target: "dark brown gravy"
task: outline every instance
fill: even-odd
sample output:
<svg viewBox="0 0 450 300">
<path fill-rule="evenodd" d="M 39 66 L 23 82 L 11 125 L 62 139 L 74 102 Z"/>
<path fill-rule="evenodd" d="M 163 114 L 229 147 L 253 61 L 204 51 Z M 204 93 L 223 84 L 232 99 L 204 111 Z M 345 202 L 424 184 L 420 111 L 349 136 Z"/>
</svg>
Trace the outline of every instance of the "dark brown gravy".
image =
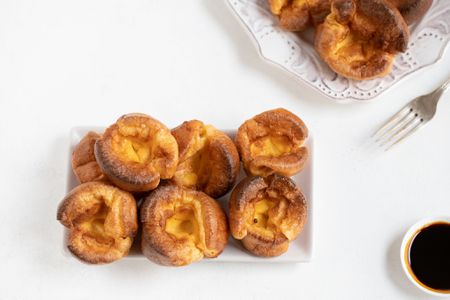
<svg viewBox="0 0 450 300">
<path fill-rule="evenodd" d="M 416 278 L 425 286 L 438 291 L 450 292 L 450 223 L 439 222 L 427 226 L 418 231 L 411 241 L 409 249 L 409 263 L 412 271 Z"/>
</svg>

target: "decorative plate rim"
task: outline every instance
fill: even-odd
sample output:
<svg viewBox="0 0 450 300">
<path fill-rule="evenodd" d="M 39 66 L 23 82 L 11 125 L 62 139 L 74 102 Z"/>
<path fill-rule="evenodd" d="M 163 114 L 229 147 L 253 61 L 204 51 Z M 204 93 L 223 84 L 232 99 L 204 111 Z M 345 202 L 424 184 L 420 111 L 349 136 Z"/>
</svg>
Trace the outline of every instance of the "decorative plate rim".
<svg viewBox="0 0 450 300">
<path fill-rule="evenodd" d="M 439 49 L 437 57 L 430 62 L 422 64 L 415 68 L 412 68 L 393 81 L 393 83 L 388 86 L 377 91 L 371 96 L 364 98 L 355 97 L 353 93 L 344 98 L 333 97 L 330 93 L 325 93 L 321 88 L 310 81 L 303 78 L 298 74 L 294 72 L 287 67 L 265 55 L 263 52 L 262 46 L 255 33 L 245 21 L 242 16 L 237 10 L 233 4 L 238 2 L 251 2 L 248 0 L 225 0 L 228 6 L 245 30 L 250 39 L 256 48 L 260 58 L 267 63 L 273 65 L 286 72 L 292 77 L 313 88 L 327 99 L 341 104 L 352 103 L 359 103 L 372 102 L 380 98 L 379 96 L 383 94 L 393 86 L 407 78 L 412 74 L 416 72 L 422 72 L 426 69 L 431 67 L 442 60 L 449 47 L 450 41 L 450 34 L 448 34 L 443 43 L 443 46 Z M 410 40 L 408 48 L 416 42 L 416 38 L 420 40 L 421 36 L 415 36 L 415 40 Z M 293 35 L 292 31 L 283 33 L 288 36 Z M 409 27 L 414 28 L 420 24 L 420 22 Z M 401 55 L 397 55 L 396 60 L 400 59 Z M 354 80 L 354 82 L 364 82 L 362 81 L 358 81 Z M 377 79 L 382 80 L 382 77 Z"/>
</svg>

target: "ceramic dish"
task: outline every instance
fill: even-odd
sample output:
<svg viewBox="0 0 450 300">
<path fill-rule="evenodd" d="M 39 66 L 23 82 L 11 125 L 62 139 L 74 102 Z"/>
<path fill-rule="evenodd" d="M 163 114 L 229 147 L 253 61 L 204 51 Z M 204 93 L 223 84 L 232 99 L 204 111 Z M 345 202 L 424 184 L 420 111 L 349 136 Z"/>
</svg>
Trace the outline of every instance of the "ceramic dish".
<svg viewBox="0 0 450 300">
<path fill-rule="evenodd" d="M 206 262 L 266 262 L 270 263 L 281 262 L 307 262 L 312 259 L 313 251 L 313 222 L 314 218 L 313 213 L 313 160 L 314 156 L 313 141 L 311 134 L 307 141 L 307 145 L 309 149 L 310 156 L 306 165 L 302 172 L 292 178 L 301 188 L 307 200 L 308 208 L 308 219 L 303 231 L 297 239 L 291 243 L 288 252 L 278 257 L 272 258 L 261 258 L 251 255 L 241 246 L 239 242 L 230 237 L 229 243 L 222 254 L 215 259 L 205 259 L 201 261 Z M 105 128 L 95 127 L 76 127 L 71 130 L 70 139 L 70 147 L 68 155 L 67 176 L 67 182 L 66 191 L 68 192 L 79 184 L 72 171 L 71 164 L 71 154 L 74 148 L 88 131 L 102 132 Z M 138 246 L 140 241 L 136 241 L 133 248 L 125 259 L 138 259 L 147 260 L 141 253 Z M 218 200 L 224 209 L 228 212 L 227 205 L 229 193 Z M 233 138 L 235 134 L 236 130 L 226 130 L 225 132 Z M 64 254 L 71 256 L 65 244 L 66 236 L 64 236 Z M 245 176 L 242 169 L 237 183 Z"/>
<path fill-rule="evenodd" d="M 435 291 L 419 282 L 419 280 L 413 275 L 413 271 L 411 269 L 408 257 L 409 251 L 410 246 L 414 236 L 422 229 L 432 224 L 441 222 L 446 223 L 450 223 L 450 217 L 435 217 L 433 218 L 427 218 L 417 222 L 412 226 L 410 228 L 404 236 L 400 249 L 400 257 L 403 269 L 406 275 L 411 282 L 418 288 L 428 294 L 435 296 L 445 297 L 449 297 L 450 295 L 449 293 L 439 292 Z"/>
<path fill-rule="evenodd" d="M 393 68 L 390 74 L 382 78 L 366 81 L 351 80 L 338 75 L 331 70 L 320 58 L 312 46 L 313 34 L 311 30 L 300 35 L 284 31 L 278 27 L 278 19 L 270 13 L 267 0 L 226 0 L 256 44 L 260 54 L 263 59 L 274 64 L 288 72 L 296 78 L 306 83 L 333 100 L 342 103 L 352 101 L 363 102 L 374 98 L 385 91 L 410 74 L 438 62 L 442 57 L 450 39 L 450 6 L 448 0 L 434 0 L 433 4 L 422 20 L 410 28 L 411 34 L 408 50 L 396 57 Z"/>
</svg>

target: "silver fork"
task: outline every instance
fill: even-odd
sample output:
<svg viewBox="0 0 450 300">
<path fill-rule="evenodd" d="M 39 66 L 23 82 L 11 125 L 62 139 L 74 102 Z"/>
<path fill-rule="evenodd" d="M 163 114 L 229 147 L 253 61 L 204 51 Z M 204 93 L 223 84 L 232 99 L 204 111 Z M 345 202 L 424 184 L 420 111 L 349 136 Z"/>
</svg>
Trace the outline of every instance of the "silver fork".
<svg viewBox="0 0 450 300">
<path fill-rule="evenodd" d="M 392 117 L 379 129 L 371 137 L 375 139 L 375 143 L 379 143 L 381 147 L 386 147 L 385 152 L 409 136 L 428 122 L 433 118 L 436 112 L 438 102 L 441 98 L 442 95 L 450 85 L 450 78 L 445 83 L 431 93 L 417 97 L 411 101 L 402 109 Z"/>
</svg>

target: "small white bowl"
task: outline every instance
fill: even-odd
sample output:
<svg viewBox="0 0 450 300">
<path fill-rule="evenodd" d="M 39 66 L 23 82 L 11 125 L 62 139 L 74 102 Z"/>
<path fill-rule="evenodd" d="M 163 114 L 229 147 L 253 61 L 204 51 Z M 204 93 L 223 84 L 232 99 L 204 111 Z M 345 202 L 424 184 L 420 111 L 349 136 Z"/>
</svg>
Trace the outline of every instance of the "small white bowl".
<svg viewBox="0 0 450 300">
<path fill-rule="evenodd" d="M 420 221 L 416 223 L 412 226 L 410 228 L 404 236 L 400 250 L 400 258 L 402 265 L 404 271 L 410 281 L 417 287 L 421 290 L 431 295 L 445 297 L 450 297 L 450 291 L 446 292 L 441 291 L 433 289 L 423 284 L 419 280 L 414 274 L 411 268 L 409 261 L 409 249 L 412 241 L 416 234 L 423 228 L 435 223 L 450 223 L 450 217 L 435 217 L 433 218 L 427 218 Z"/>
</svg>

